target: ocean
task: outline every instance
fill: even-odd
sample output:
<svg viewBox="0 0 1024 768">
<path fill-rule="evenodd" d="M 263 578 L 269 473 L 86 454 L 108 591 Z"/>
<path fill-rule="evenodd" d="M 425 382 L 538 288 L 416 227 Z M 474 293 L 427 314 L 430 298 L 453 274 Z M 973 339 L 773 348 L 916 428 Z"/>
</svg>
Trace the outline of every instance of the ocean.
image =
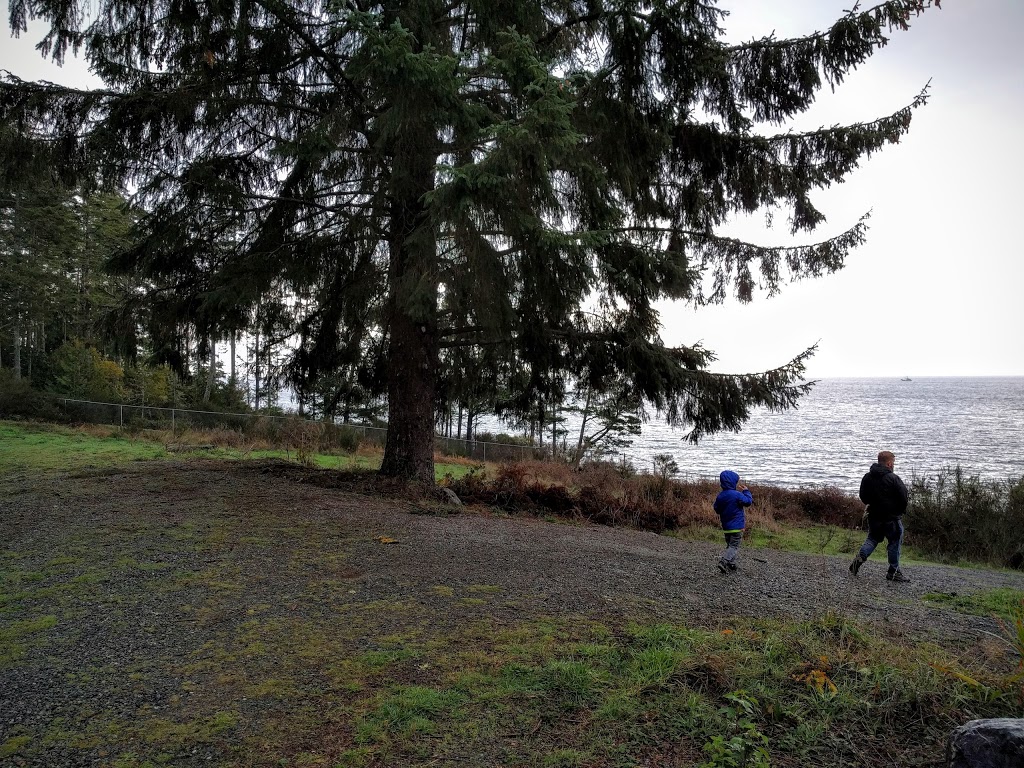
<svg viewBox="0 0 1024 768">
<path fill-rule="evenodd" d="M 931 475 L 959 464 L 967 473 L 987 479 L 1020 479 L 1024 474 L 1024 377 L 944 377 L 903 380 L 896 378 L 840 378 L 820 380 L 795 410 L 780 413 L 756 412 L 739 433 L 723 433 L 704 438 L 696 447 L 686 441 L 684 431 L 671 429 L 653 416 L 633 444 L 619 453 L 640 468 L 651 470 L 654 456 L 668 453 L 677 462 L 682 478 L 716 477 L 724 469 L 734 469 L 746 482 L 787 487 L 832 486 L 855 494 L 861 478 L 882 449 L 896 453 L 895 471 L 907 482 L 913 477 Z"/>
</svg>

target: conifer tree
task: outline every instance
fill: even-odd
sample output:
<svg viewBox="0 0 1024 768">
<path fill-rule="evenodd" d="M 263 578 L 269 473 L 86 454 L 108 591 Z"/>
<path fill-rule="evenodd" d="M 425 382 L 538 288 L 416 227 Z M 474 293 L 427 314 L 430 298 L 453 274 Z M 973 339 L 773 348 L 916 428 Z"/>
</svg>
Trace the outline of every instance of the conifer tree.
<svg viewBox="0 0 1024 768">
<path fill-rule="evenodd" d="M 62 148 L 65 170 L 132 185 L 148 215 L 116 267 L 145 274 L 167 288 L 150 298 L 156 336 L 187 319 L 199 339 L 240 324 L 265 295 L 299 296 L 278 319 L 291 338 L 290 377 L 300 381 L 358 364 L 361 379 L 388 395 L 389 429 L 382 473 L 431 480 L 434 419 L 441 351 L 470 347 L 504 374 L 505 412 L 528 416 L 537 403 L 560 399 L 570 380 L 592 387 L 623 379 L 672 424 L 690 426 L 689 438 L 741 426 L 754 406 L 785 410 L 808 390 L 802 376 L 809 349 L 773 371 L 738 376 L 710 373 L 713 354 L 700 346 L 668 348 L 661 342 L 656 301 L 668 299 L 701 304 L 776 292 L 787 280 L 833 272 L 865 237 L 866 220 L 814 244 L 766 248 L 723 236 L 720 228 L 733 214 L 777 207 L 787 210 L 791 234 L 812 233 L 824 219 L 810 193 L 847 177 L 861 159 L 904 136 L 923 92 L 895 114 L 801 134 L 784 125 L 809 107 L 821 88 L 836 84 L 937 0 L 890 0 L 866 9 L 855 7 L 826 30 L 795 39 L 759 38 L 736 46 L 723 42 L 724 13 L 713 0 L 158 0 L 97 0 L 85 9 L 75 0 L 10 0 L 12 29 L 23 32 L 30 17 L 49 23 L 41 50 L 59 61 L 70 51 L 82 53 L 105 87 L 88 92 L 1 76 L 0 119 L 24 133 L 47 137 Z"/>
</svg>

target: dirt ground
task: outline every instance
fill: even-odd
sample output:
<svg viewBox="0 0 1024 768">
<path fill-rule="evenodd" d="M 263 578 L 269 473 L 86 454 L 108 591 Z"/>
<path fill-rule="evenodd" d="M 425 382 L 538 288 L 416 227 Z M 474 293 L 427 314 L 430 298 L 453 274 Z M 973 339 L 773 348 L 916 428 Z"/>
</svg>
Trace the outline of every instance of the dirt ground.
<svg viewBox="0 0 1024 768">
<path fill-rule="evenodd" d="M 491 628 L 527 617 L 583 616 L 592 619 L 656 621 L 715 627 L 730 617 L 810 617 L 834 610 L 883 628 L 889 636 L 931 641 L 960 651 L 984 648 L 1000 630 L 994 619 L 960 614 L 922 601 L 923 594 L 938 592 L 964 594 L 1000 587 L 1024 588 L 1024 575 L 938 566 L 908 568 L 911 584 L 886 583 L 884 553 L 879 551 L 854 580 L 843 558 L 743 549 L 737 574 L 721 575 L 715 567 L 719 546 L 642 532 L 536 519 L 386 497 L 361 482 L 281 463 L 183 462 L 140 463 L 122 468 L 53 475 L 6 475 L 0 479 L 0 545 L 9 601 L 0 604 L 0 626 L 29 627 L 43 609 L 54 626 L 10 641 L 14 663 L 0 666 L 0 744 L 22 739 L 33 747 L 0 760 L 9 765 L 131 765 L 131 745 L 192 743 L 198 746 L 173 764 L 208 764 L 219 756 L 213 714 L 201 733 L 179 734 L 169 718 L 165 736 L 139 732 L 140 712 L 155 722 L 185 694 L 200 711 L 218 712 L 218 698 L 240 681 L 221 679 L 246 652 L 253 665 L 282 663 L 260 658 L 261 636 L 296 614 L 317 616 L 356 648 L 382 648 L 382 638 L 421 628 L 486 621 Z M 92 720 L 118 724 L 123 764 L 103 749 L 113 736 L 95 733 Z M 318 664 L 315 638 L 294 649 L 295 664 Z M 18 589 L 34 599 L 18 600 Z"/>
</svg>

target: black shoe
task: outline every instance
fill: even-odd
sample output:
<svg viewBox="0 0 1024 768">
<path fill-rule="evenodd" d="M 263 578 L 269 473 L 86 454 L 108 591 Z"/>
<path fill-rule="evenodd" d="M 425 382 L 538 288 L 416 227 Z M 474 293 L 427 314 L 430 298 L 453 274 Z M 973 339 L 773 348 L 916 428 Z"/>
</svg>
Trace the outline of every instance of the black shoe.
<svg viewBox="0 0 1024 768">
<path fill-rule="evenodd" d="M 898 583 L 910 583 L 911 580 L 907 577 L 901 571 L 897 569 L 897 570 L 888 572 L 886 578 L 887 580 Z"/>
<path fill-rule="evenodd" d="M 722 558 L 718 563 L 718 568 L 722 574 L 727 574 L 730 570 L 730 564 Z"/>
<path fill-rule="evenodd" d="M 731 572 L 735 572 L 738 570 L 738 566 L 734 563 L 729 561 L 728 566 L 728 567 Z"/>
<path fill-rule="evenodd" d="M 849 567 L 849 570 L 852 575 L 857 576 L 860 568 L 866 560 L 859 553 L 851 563 Z"/>
</svg>

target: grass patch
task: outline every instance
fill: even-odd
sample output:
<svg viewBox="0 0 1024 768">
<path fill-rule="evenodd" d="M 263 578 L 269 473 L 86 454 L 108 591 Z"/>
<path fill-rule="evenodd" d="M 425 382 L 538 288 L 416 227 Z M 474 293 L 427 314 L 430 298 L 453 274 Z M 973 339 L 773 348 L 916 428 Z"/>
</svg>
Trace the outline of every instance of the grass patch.
<svg viewBox="0 0 1024 768">
<path fill-rule="evenodd" d="M 214 444 L 210 449 L 169 453 L 163 441 L 170 433 L 130 433 L 113 427 L 93 426 L 73 427 L 0 421 L 0 475 L 5 471 L 74 471 L 93 468 L 113 467 L 136 461 L 187 458 L 194 455 L 227 460 L 274 459 L 299 462 L 300 454 L 295 450 L 269 448 L 255 449 Z M 379 469 L 383 452 L 362 450 L 352 453 L 310 454 L 305 458 L 317 468 L 350 471 Z M 494 465 L 470 464 L 460 459 L 444 460 L 439 458 L 435 463 L 435 477 L 440 481 L 447 477 L 457 479 L 475 471 L 479 472 L 489 466 L 494 470 Z"/>
<path fill-rule="evenodd" d="M 19 660 L 26 652 L 33 641 L 30 637 L 53 627 L 57 622 L 57 617 L 52 614 L 31 619 L 12 621 L 0 625 L 0 669 L 7 667 Z"/>
<path fill-rule="evenodd" d="M 397 741 L 410 741 L 415 737 L 434 734 L 440 729 L 439 721 L 453 718 L 458 708 L 464 701 L 464 696 L 456 691 L 447 691 L 421 686 L 405 686 L 385 695 L 380 702 L 362 717 L 356 727 L 356 742 L 362 744 L 376 743 L 387 744 Z"/>
<path fill-rule="evenodd" d="M 756 528 L 751 529 L 744 541 L 744 546 L 759 548 L 830 555 L 848 555 L 852 557 L 859 549 L 865 539 L 865 532 L 823 525 L 809 525 L 805 526 L 785 525 L 773 530 Z M 720 529 L 717 533 L 718 540 L 722 538 Z"/>
<path fill-rule="evenodd" d="M 26 425 L 0 422 L 0 466 L 12 470 L 26 470 L 47 471 L 107 467 L 134 461 L 165 458 L 168 454 L 162 445 L 146 441 L 132 440 L 109 434 L 110 430 L 97 430 L 93 433 L 66 427 Z"/>
<path fill-rule="evenodd" d="M 1024 613 L 1024 591 L 1007 588 L 1000 588 L 967 595 L 960 595 L 944 593 L 929 593 L 923 596 L 925 600 L 941 604 L 963 613 L 975 615 L 993 615 L 1005 620 L 1012 620 Z"/>
</svg>

